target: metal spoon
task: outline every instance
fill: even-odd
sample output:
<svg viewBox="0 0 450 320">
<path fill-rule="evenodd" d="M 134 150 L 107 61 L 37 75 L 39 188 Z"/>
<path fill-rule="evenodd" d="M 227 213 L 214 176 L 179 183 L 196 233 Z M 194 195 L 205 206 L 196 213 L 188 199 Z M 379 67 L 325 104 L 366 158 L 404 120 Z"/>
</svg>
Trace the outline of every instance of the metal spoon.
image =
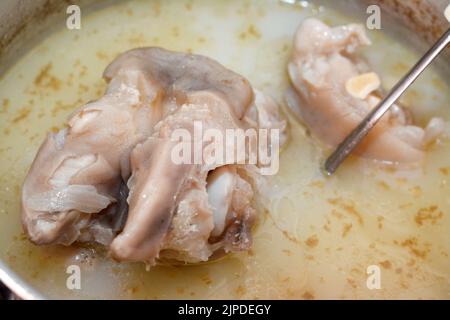
<svg viewBox="0 0 450 320">
<path fill-rule="evenodd" d="M 338 146 L 334 152 L 329 156 L 325 163 L 325 170 L 328 175 L 333 174 L 339 166 L 356 147 L 375 125 L 378 121 L 391 106 L 416 79 L 423 71 L 450 42 L 450 27 L 413 67 L 391 90 L 380 102 L 362 121 Z"/>
</svg>

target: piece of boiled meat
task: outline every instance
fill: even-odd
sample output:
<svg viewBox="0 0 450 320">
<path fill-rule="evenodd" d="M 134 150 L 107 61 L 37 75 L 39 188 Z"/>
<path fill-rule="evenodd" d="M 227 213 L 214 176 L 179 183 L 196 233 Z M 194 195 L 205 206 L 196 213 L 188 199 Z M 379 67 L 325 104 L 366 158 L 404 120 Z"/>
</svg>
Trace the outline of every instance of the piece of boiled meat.
<svg viewBox="0 0 450 320">
<path fill-rule="evenodd" d="M 256 220 L 254 179 L 258 174 L 259 163 L 250 164 L 245 161 L 254 156 L 255 149 L 226 144 L 223 149 L 243 155 L 242 159 L 212 157 L 207 160 L 178 163 L 173 160 L 174 149 L 180 144 L 174 134 L 181 130 L 192 135 L 192 144 L 200 147 L 200 152 L 210 146 L 203 137 L 196 137 L 196 124 L 200 123 L 204 130 L 212 129 L 224 133 L 228 130 L 265 129 L 279 131 L 281 144 L 285 141 L 285 122 L 281 120 L 276 104 L 269 98 L 252 88 L 247 80 L 207 57 L 173 52 L 158 48 L 142 48 L 129 51 L 121 55 L 106 68 L 104 76 L 109 83 L 105 96 L 79 109 L 70 117 L 67 128 L 56 134 L 50 134 L 40 149 L 26 178 L 22 193 L 22 219 L 24 227 L 31 240 L 38 244 L 58 243 L 68 245 L 76 241 L 94 241 L 110 246 L 110 254 L 119 261 L 143 261 L 150 266 L 163 259 L 195 263 L 208 260 L 215 252 L 245 250 L 251 246 L 251 229 Z M 274 141 L 270 141 L 269 148 L 274 148 Z"/>
<path fill-rule="evenodd" d="M 358 47 L 371 44 L 362 25 L 352 24 L 331 28 L 317 19 L 311 18 L 304 21 L 296 32 L 292 57 L 288 67 L 289 74 L 293 87 L 287 92 L 287 99 L 289 107 L 306 125 L 316 137 L 327 145 L 335 147 L 356 127 L 380 99 L 376 86 L 359 96 L 350 94 L 348 87 L 350 81 L 362 75 L 367 75 L 368 66 L 355 56 L 355 52 Z M 396 163 L 405 163 L 418 162 L 423 158 L 425 146 L 438 135 L 435 130 L 442 130 L 443 121 L 437 118 L 433 119 L 426 130 L 411 123 L 411 119 L 402 108 L 394 106 L 380 121 L 357 148 L 354 152 L 363 157 Z"/>
</svg>

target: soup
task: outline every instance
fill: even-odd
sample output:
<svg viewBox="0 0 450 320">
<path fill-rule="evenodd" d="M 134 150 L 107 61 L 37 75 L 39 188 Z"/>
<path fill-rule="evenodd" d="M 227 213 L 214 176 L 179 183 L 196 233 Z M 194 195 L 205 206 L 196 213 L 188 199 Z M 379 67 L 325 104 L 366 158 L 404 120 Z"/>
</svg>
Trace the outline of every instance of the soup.
<svg viewBox="0 0 450 320">
<path fill-rule="evenodd" d="M 292 48 L 293 33 L 304 18 L 314 15 L 331 25 L 365 21 L 363 14 L 333 7 L 331 3 L 260 1 L 147 1 L 132 0 L 124 2 L 108 2 L 83 13 L 81 30 L 56 29 L 17 61 L 0 79 L 0 217 L 0 257 L 15 271 L 45 295 L 52 298 L 199 298 L 275 299 L 378 298 L 449 298 L 450 280 L 450 220 L 449 213 L 450 142 L 443 138 L 429 149 L 423 167 L 398 169 L 351 157 L 333 177 L 324 177 L 321 167 L 327 153 L 286 109 L 283 95 L 289 85 L 286 67 Z M 255 87 L 273 96 L 284 109 L 289 120 L 290 140 L 281 153 L 279 174 L 269 177 L 268 187 L 261 191 L 259 221 L 254 231 L 254 242 L 252 251 L 229 255 L 219 260 L 197 265 L 160 265 L 147 272 L 142 263 L 118 263 L 110 260 L 105 249 L 89 245 L 37 247 L 28 241 L 20 226 L 20 187 L 40 144 L 48 132 L 62 127 L 68 115 L 77 107 L 102 95 L 106 85 L 100 76 L 107 64 L 123 51 L 140 46 L 158 46 L 173 50 L 205 54 L 248 78 Z M 419 57 L 419 53 L 383 30 L 368 31 L 373 45 L 361 52 L 382 79 L 384 87 L 390 88 Z M 429 69 L 402 98 L 402 102 L 411 108 L 417 121 L 422 124 L 435 115 L 450 121 L 448 104 L 450 92 L 444 73 Z M 67 267 L 75 264 L 81 267 L 81 290 L 70 290 L 67 286 Z M 371 290 L 367 283 L 371 266 L 379 267 L 381 288 Z"/>
</svg>

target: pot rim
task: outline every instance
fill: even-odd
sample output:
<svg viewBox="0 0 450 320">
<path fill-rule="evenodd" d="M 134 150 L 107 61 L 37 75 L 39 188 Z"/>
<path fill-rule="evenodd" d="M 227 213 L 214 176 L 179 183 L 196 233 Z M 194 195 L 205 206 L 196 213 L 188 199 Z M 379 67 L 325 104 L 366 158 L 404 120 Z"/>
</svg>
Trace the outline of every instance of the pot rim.
<svg viewBox="0 0 450 320">
<path fill-rule="evenodd" d="M 0 281 L 4 283 L 11 291 L 21 299 L 32 300 L 42 300 L 46 299 L 44 296 L 31 286 L 21 277 L 11 269 L 0 259 Z"/>
</svg>

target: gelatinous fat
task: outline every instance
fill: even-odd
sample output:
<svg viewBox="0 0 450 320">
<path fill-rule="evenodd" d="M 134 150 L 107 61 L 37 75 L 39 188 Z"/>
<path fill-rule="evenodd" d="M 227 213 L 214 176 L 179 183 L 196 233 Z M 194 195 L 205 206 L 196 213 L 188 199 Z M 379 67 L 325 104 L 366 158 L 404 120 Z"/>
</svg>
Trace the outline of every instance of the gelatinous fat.
<svg viewBox="0 0 450 320">
<path fill-rule="evenodd" d="M 373 72 L 368 72 L 370 73 L 365 73 L 354 76 L 348 79 L 345 83 L 345 87 L 348 93 L 354 97 L 360 99 L 364 99 L 371 93 L 376 90 L 380 87 L 380 80 L 377 74 Z"/>
</svg>

